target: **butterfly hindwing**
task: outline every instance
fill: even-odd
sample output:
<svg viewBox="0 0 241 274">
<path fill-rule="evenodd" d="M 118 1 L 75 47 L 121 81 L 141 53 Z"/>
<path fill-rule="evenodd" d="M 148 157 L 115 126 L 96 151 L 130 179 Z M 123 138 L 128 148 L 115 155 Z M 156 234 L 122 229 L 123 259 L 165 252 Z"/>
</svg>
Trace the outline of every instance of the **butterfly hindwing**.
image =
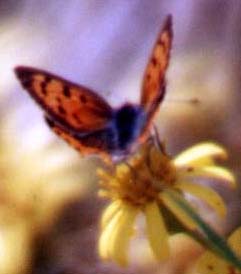
<svg viewBox="0 0 241 274">
<path fill-rule="evenodd" d="M 173 37 L 172 29 L 172 19 L 170 15 L 166 19 L 166 20 L 159 34 L 153 49 L 150 57 L 144 74 L 141 95 L 141 104 L 147 113 L 148 117 L 148 120 L 152 120 L 152 118 L 157 109 L 165 94 L 165 75 L 168 65 L 170 57 L 170 53 L 172 45 L 172 35 Z"/>
<path fill-rule="evenodd" d="M 59 136 L 63 139 L 70 145 L 80 152 L 80 153 L 84 155 L 93 154 L 98 154 L 103 156 L 106 158 L 108 158 L 112 149 L 111 144 L 114 144 L 114 140 L 111 139 L 115 137 L 114 136 L 112 130 L 109 128 L 104 129 L 94 132 L 80 136 L 61 126 L 49 117 L 45 116 L 45 119 L 50 128 Z"/>
<path fill-rule="evenodd" d="M 70 82 L 62 78 L 45 71 L 36 69 L 35 68 L 19 66 L 20 67 L 15 68 L 15 72 L 22 85 L 30 94 L 43 108 L 49 117 L 70 128 L 79 132 L 88 132 L 102 128 L 112 119 L 112 109 L 108 103 L 100 96 L 87 88 Z"/>
</svg>

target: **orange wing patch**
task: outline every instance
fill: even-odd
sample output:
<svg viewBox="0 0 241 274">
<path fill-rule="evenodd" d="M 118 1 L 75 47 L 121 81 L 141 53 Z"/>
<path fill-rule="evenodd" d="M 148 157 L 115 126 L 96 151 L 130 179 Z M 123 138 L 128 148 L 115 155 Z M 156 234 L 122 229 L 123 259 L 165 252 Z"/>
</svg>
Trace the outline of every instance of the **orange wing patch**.
<svg viewBox="0 0 241 274">
<path fill-rule="evenodd" d="M 112 109 L 104 99 L 87 88 L 77 85 L 50 73 L 32 68 L 26 67 L 17 67 L 15 71 L 23 86 L 30 94 L 46 111 L 49 116 L 62 124 L 80 132 L 87 132 L 99 129 L 104 127 L 112 117 Z"/>
<path fill-rule="evenodd" d="M 88 137 L 88 136 L 82 139 L 74 137 L 71 133 L 59 126 L 52 120 L 46 117 L 45 118 L 46 122 L 53 131 L 70 145 L 80 152 L 82 155 L 97 154 L 101 156 L 102 156 L 102 158 L 108 162 L 110 161 L 110 155 L 104 143 L 101 142 L 100 138 L 93 136 Z"/>
<path fill-rule="evenodd" d="M 172 44 L 172 35 L 173 37 L 172 28 L 172 19 L 170 15 L 169 15 L 166 20 L 162 29 L 155 44 L 147 65 L 143 80 L 141 98 L 141 104 L 146 111 L 154 112 L 153 109 L 158 107 L 165 94 L 165 75 L 168 65 L 170 57 L 170 52 Z"/>
</svg>

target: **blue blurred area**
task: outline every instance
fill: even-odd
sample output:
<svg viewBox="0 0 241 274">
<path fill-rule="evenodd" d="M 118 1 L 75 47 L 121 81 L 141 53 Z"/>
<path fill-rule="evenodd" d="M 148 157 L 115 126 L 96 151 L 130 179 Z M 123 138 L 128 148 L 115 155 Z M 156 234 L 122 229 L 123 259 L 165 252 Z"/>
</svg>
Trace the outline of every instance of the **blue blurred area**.
<svg viewBox="0 0 241 274">
<path fill-rule="evenodd" d="M 142 0 L 123 1 L 107 0 L 36 1 L 32 0 L 23 0 L 19 1 L 0 1 L 0 103 L 2 116 L 17 110 L 18 132 L 23 135 L 34 126 L 42 124 L 44 131 L 43 135 L 49 133 L 43 122 L 41 112 L 22 89 L 14 76 L 12 69 L 17 65 L 28 65 L 48 70 L 93 89 L 101 94 L 115 106 L 127 100 L 138 101 L 142 74 L 155 38 L 167 14 L 172 13 L 174 24 L 174 44 L 168 77 L 167 97 L 186 99 L 197 96 L 201 99 L 201 108 L 180 107 L 181 104 L 171 104 L 166 107 L 168 114 L 160 114 L 160 127 L 164 137 L 168 139 L 171 149 L 176 151 L 194 142 L 209 139 L 213 139 L 225 144 L 234 155 L 232 164 L 240 173 L 241 129 L 240 93 L 241 45 L 241 2 L 237 0 L 224 1 L 190 0 L 154 0 L 150 1 Z"/>
<path fill-rule="evenodd" d="M 84 1 L 76 0 L 66 1 L 26 0 L 12 1 L 0 1 L 0 94 L 4 94 L 9 100 L 3 100 L 3 96 L 0 97 L 1 111 L 8 107 L 18 108 L 21 101 L 34 115 L 39 113 L 36 107 L 22 90 L 13 73 L 13 67 L 20 64 L 33 66 L 51 71 L 78 83 L 85 85 L 100 93 L 114 105 L 118 105 L 125 101 L 138 101 L 142 76 L 153 43 L 165 17 L 169 13 L 173 14 L 174 34 L 174 43 L 168 75 L 167 97 L 186 99 L 197 96 L 201 97 L 202 105 L 209 104 L 208 111 L 214 111 L 212 117 L 223 127 L 224 118 L 226 125 L 221 131 L 231 133 L 224 138 L 235 140 L 235 146 L 241 149 L 240 143 L 236 136 L 240 136 L 241 128 L 233 134 L 232 123 L 241 123 L 240 97 L 241 41 L 241 2 L 236 0 L 225 1 L 191 0 L 178 1 L 158 0 L 147 1 L 143 0 L 122 1 L 108 0 L 96 0 Z M 177 111 L 180 104 L 172 105 L 167 107 L 169 112 Z M 223 116 L 228 111 L 229 120 Z"/>
<path fill-rule="evenodd" d="M 0 1 L 0 50 L 0 68 L 7 76 L 2 81 L 12 80 L 11 69 L 17 64 L 25 64 L 44 68 L 91 87 L 103 94 L 108 94 L 115 91 L 123 80 L 127 81 L 135 75 L 135 84 L 136 90 L 132 90 L 131 97 L 128 90 L 128 98 L 138 98 L 138 87 L 150 49 L 166 14 L 171 13 L 174 19 L 174 48 L 173 55 L 182 54 L 192 51 L 202 51 L 205 59 L 206 50 L 212 46 L 213 55 L 221 55 L 225 58 L 229 58 L 236 67 L 240 66 L 237 56 L 240 48 L 240 27 L 241 3 L 237 1 L 221 1 L 213 2 L 200 0 L 196 1 L 190 0 L 179 1 L 175 0 L 171 1 L 155 0 L 150 1 L 140 0 L 124 1 L 104 0 L 78 1 L 29 1 Z M 121 89 L 122 96 L 126 98 L 126 91 Z"/>
<path fill-rule="evenodd" d="M 14 64 L 23 64 L 35 66 L 50 70 L 76 81 L 87 85 L 105 94 L 114 90 L 122 80 L 136 74 L 136 85 L 138 89 L 138 82 L 141 78 L 148 55 L 156 35 L 167 13 L 173 14 L 175 35 L 174 42 L 174 54 L 183 53 L 193 50 L 202 50 L 205 58 L 205 48 L 210 47 L 216 48 L 223 55 L 229 55 L 233 58 L 233 62 L 238 61 L 233 56 L 236 46 L 241 43 L 238 33 L 241 19 L 241 3 L 237 1 L 218 1 L 214 2 L 199 0 L 170 1 L 156 0 L 149 1 L 141 0 L 123 1 L 105 0 L 79 1 L 75 0 L 67 1 L 36 1 L 0 1 L 0 29 L 1 33 L 0 42 L 1 54 L 1 71 L 8 69 L 8 74 Z M 134 97 L 138 97 L 137 90 Z"/>
</svg>

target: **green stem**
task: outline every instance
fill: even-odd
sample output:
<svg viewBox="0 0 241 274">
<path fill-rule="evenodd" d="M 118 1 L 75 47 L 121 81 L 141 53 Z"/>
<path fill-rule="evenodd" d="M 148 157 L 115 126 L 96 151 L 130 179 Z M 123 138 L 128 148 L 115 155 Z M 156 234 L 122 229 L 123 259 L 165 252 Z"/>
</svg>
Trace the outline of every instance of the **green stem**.
<svg viewBox="0 0 241 274">
<path fill-rule="evenodd" d="M 205 246 L 210 248 L 214 252 L 236 267 L 241 270 L 241 259 L 237 257 L 228 245 L 225 239 L 220 236 L 205 222 L 203 220 L 195 211 L 183 197 L 179 193 L 172 190 L 165 190 L 166 194 L 168 194 L 169 198 L 175 203 L 190 217 L 197 223 L 198 229 L 196 230 L 191 230 L 185 227 L 185 230 L 194 238 L 199 242 Z"/>
</svg>

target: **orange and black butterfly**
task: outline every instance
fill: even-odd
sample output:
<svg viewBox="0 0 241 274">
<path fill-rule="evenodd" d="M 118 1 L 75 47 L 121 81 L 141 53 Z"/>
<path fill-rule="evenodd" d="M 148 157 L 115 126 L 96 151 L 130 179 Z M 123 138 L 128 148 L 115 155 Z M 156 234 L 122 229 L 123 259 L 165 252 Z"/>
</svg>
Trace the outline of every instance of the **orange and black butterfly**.
<svg viewBox="0 0 241 274">
<path fill-rule="evenodd" d="M 142 85 L 140 103 L 136 104 L 127 103 L 116 109 L 112 108 L 102 97 L 88 88 L 71 82 L 48 72 L 31 67 L 19 66 L 15 68 L 15 72 L 22 85 L 44 110 L 47 123 L 52 129 L 56 133 L 83 154 L 89 154 L 94 153 L 114 156 L 123 155 L 132 150 L 138 145 L 146 141 L 150 134 L 150 128 L 154 117 L 165 94 L 165 75 L 169 62 L 172 43 L 172 20 L 170 14 L 166 19 L 164 24 L 158 36 L 145 71 Z"/>
</svg>

